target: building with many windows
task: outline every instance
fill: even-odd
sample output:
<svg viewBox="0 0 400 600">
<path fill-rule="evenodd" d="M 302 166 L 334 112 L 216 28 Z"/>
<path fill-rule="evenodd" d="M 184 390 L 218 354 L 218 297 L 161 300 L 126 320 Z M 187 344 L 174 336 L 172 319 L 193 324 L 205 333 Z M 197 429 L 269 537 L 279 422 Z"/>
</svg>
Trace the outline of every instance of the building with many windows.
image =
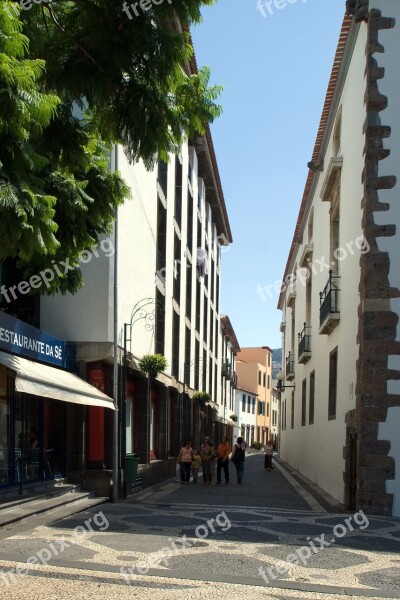
<svg viewBox="0 0 400 600">
<path fill-rule="evenodd" d="M 252 391 L 257 396 L 256 411 L 256 417 L 254 437 L 254 441 L 264 444 L 270 439 L 271 427 L 271 409 L 272 387 L 272 351 L 268 346 L 262 347 L 252 347 L 242 348 L 237 357 L 237 363 L 238 385 Z"/>
<path fill-rule="evenodd" d="M 256 418 L 257 396 L 255 393 L 239 385 L 236 391 L 235 406 L 235 412 L 238 416 L 237 435 L 240 435 L 246 441 L 249 446 L 255 441 L 256 427 Z"/>
<path fill-rule="evenodd" d="M 234 418 L 239 416 L 235 411 L 235 391 L 237 386 L 236 359 L 237 353 L 240 352 L 240 347 L 231 323 L 229 317 L 225 315 L 221 315 L 221 327 L 220 329 L 222 341 L 221 386 L 221 393 L 218 413 L 223 425 L 223 431 L 217 432 L 220 434 L 218 439 L 227 436 L 231 444 L 235 442 L 235 435 L 234 430 L 236 422 Z"/>
<path fill-rule="evenodd" d="M 229 244 L 232 240 L 211 134 L 208 127 L 204 136 L 184 143 L 177 155 L 171 155 L 168 164 L 160 161 L 153 170 L 147 170 L 142 163 L 130 164 L 122 149 L 115 148 L 112 168 L 118 168 L 132 191 L 132 199 L 118 210 L 118 226 L 107 241 L 109 252 L 100 251 L 82 268 L 85 284 L 78 294 L 43 298 L 41 304 L 42 327 L 77 345 L 77 360 L 82 376 L 109 395 L 113 393 L 113 369 L 114 281 L 118 274 L 118 310 L 117 319 L 118 341 L 120 428 L 118 453 L 121 470 L 127 453 L 135 452 L 141 457 L 139 468 L 144 486 L 175 474 L 175 461 L 183 440 L 190 439 L 197 448 L 202 437 L 220 435 L 222 427 L 218 409 L 226 399 L 231 402 L 230 387 L 225 388 L 221 378 L 222 363 L 227 359 L 227 347 L 221 335 L 220 298 L 221 266 L 221 247 Z M 102 408 L 89 407 L 85 418 L 86 440 L 84 472 L 76 473 L 76 477 L 91 479 L 94 472 L 107 480 L 113 452 L 112 419 Z M 167 360 L 167 369 L 153 380 L 148 391 L 146 378 L 139 368 L 139 359 L 145 354 L 161 353 Z M 190 400 L 195 391 L 206 391 L 212 400 L 205 406 L 200 406 Z M 226 388 L 228 397 L 222 395 Z"/>
<path fill-rule="evenodd" d="M 400 450 L 398 433 L 400 425 L 400 363 L 399 302 L 400 292 L 398 242 L 400 216 L 397 190 L 400 179 L 400 141 L 399 118 L 400 92 L 398 73 L 400 6 L 399 2 L 382 0 L 348 2 L 348 13 L 344 19 L 304 193 L 286 267 L 279 305 L 283 315 L 281 329 L 283 335 L 284 379 L 281 391 L 281 457 L 349 508 L 400 516 Z"/>
</svg>

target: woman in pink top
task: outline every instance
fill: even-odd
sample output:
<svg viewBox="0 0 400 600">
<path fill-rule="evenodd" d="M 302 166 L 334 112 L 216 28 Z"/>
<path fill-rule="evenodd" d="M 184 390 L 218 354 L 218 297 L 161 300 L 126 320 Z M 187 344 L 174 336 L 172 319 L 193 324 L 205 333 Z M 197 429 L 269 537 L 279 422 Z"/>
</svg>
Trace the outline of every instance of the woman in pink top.
<svg viewBox="0 0 400 600">
<path fill-rule="evenodd" d="M 191 441 L 189 441 L 184 443 L 180 451 L 177 461 L 180 465 L 181 473 L 181 478 L 180 483 L 182 484 L 190 482 L 190 478 L 191 466 L 193 458 L 193 450 L 191 446 Z"/>
</svg>

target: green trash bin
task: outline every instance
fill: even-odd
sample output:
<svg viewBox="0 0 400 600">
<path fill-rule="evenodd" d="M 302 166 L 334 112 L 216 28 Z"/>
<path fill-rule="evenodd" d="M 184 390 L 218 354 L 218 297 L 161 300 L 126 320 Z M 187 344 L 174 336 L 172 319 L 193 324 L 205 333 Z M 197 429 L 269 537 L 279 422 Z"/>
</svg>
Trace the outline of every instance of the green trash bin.
<svg viewBox="0 0 400 600">
<path fill-rule="evenodd" d="M 134 453 L 130 453 L 125 456 L 124 474 L 124 478 L 127 483 L 135 483 L 136 479 L 139 461 L 139 455 Z"/>
</svg>

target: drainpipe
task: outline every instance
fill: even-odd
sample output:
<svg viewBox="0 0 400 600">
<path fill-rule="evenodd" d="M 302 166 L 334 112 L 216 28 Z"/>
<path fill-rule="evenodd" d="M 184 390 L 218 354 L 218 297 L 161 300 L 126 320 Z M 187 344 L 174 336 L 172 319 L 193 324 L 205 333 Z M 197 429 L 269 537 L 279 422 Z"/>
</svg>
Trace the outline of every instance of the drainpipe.
<svg viewBox="0 0 400 600">
<path fill-rule="evenodd" d="M 113 391 L 114 405 L 115 409 L 113 415 L 113 479 L 112 500 L 115 504 L 118 500 L 119 474 L 118 438 L 119 440 L 118 431 L 119 416 L 118 397 L 118 208 L 117 206 L 115 215 L 114 238 L 114 285 L 113 290 L 114 294 L 113 311 L 113 332 L 114 338 L 113 342 L 114 348 L 113 377 Z M 118 171 L 118 145 L 114 146 L 114 171 Z"/>
</svg>

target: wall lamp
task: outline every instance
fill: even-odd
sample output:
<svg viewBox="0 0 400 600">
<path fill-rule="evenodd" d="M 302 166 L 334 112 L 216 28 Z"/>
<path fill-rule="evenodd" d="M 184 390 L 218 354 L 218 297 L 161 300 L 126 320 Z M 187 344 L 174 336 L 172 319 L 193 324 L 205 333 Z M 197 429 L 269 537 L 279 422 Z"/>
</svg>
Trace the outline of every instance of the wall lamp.
<svg viewBox="0 0 400 600">
<path fill-rule="evenodd" d="M 285 390 L 287 388 L 295 388 L 295 384 L 291 385 L 284 385 L 284 375 L 282 371 L 283 370 L 280 370 L 277 375 L 277 388 L 279 392 L 281 392 Z"/>
</svg>

